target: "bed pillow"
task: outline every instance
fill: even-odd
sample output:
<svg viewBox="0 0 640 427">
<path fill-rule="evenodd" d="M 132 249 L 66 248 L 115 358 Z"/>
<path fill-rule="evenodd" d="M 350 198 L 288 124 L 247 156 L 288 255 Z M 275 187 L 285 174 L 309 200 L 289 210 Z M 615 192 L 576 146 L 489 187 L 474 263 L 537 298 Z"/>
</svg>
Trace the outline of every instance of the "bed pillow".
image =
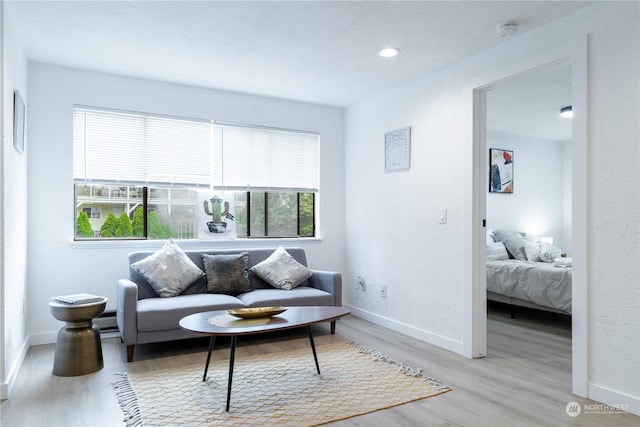
<svg viewBox="0 0 640 427">
<path fill-rule="evenodd" d="M 502 242 L 506 248 L 511 257 L 520 260 L 527 260 L 524 248 L 525 240 L 520 236 L 516 237 L 510 237 L 506 239 Z"/>
<path fill-rule="evenodd" d="M 524 243 L 524 249 L 527 261 L 539 262 L 541 261 L 540 256 L 540 244 L 536 242 L 533 242 L 525 240 Z"/>
<path fill-rule="evenodd" d="M 270 285 L 278 289 L 291 290 L 309 278 L 312 274 L 311 270 L 298 262 L 280 245 L 268 258 L 249 269 Z"/>
<path fill-rule="evenodd" d="M 157 294 L 161 297 L 172 297 L 180 294 L 190 285 L 197 280 L 203 277 L 204 273 L 184 252 L 171 238 L 167 243 L 159 250 L 151 255 L 130 265 L 131 268 L 145 278 Z"/>
<path fill-rule="evenodd" d="M 508 260 L 509 256 L 505 247 L 503 243 L 499 242 L 495 242 L 490 244 L 487 244 L 486 249 L 486 257 L 487 261 Z"/>
<path fill-rule="evenodd" d="M 544 262 L 553 263 L 556 258 L 560 257 L 562 252 L 561 249 L 554 246 L 548 243 L 542 242 L 540 244 L 540 253 L 539 258 Z"/>
<path fill-rule="evenodd" d="M 218 255 L 204 254 L 201 255 L 207 279 L 207 292 L 217 294 L 236 295 L 253 290 L 249 281 L 249 272 L 248 265 L 249 255 L 247 251 L 235 254 L 216 254 Z"/>
<path fill-rule="evenodd" d="M 495 243 L 494 235 L 493 234 L 493 230 L 487 230 L 486 233 L 486 244 L 489 245 Z"/>
<path fill-rule="evenodd" d="M 493 230 L 493 234 L 495 242 L 504 242 L 506 239 L 511 238 L 522 238 L 522 234 L 519 233 L 514 231 L 508 230 Z"/>
</svg>

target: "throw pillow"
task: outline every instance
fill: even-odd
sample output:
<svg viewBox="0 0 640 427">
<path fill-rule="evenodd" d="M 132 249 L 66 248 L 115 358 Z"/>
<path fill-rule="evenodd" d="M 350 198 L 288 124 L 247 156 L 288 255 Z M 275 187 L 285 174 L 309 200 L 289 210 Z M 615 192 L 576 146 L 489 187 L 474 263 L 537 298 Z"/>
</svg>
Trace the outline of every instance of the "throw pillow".
<svg viewBox="0 0 640 427">
<path fill-rule="evenodd" d="M 503 243 L 499 242 L 494 242 L 486 245 L 486 257 L 487 261 L 504 260 L 508 260 L 509 256 L 505 247 Z"/>
<path fill-rule="evenodd" d="M 560 257 L 562 252 L 561 249 L 554 246 L 548 243 L 542 242 L 540 244 L 540 253 L 539 258 L 544 262 L 553 263 L 556 258 Z"/>
<path fill-rule="evenodd" d="M 536 242 L 533 242 L 525 240 L 524 243 L 524 249 L 527 261 L 540 262 L 540 244 Z"/>
<path fill-rule="evenodd" d="M 496 242 L 502 242 L 511 237 L 521 238 L 523 236 L 517 232 L 509 230 L 493 230 L 493 235 Z"/>
<path fill-rule="evenodd" d="M 172 239 L 170 239 L 160 250 L 149 256 L 130 265 L 130 267 L 141 275 L 153 288 L 160 297 L 170 297 L 178 295 L 184 291 L 188 286 L 203 276 L 204 272 L 192 261 Z"/>
<path fill-rule="evenodd" d="M 525 253 L 524 248 L 525 241 L 520 237 L 510 237 L 503 241 L 503 242 L 509 254 L 514 258 L 520 260 L 528 260 Z"/>
<path fill-rule="evenodd" d="M 290 290 L 294 288 L 309 278 L 312 274 L 311 270 L 298 262 L 280 245 L 268 258 L 249 269 L 270 285 L 276 288 Z"/>
<path fill-rule="evenodd" d="M 218 255 L 204 254 L 201 255 L 207 279 L 207 292 L 219 294 L 236 295 L 253 290 L 249 281 L 249 273 L 248 264 L 249 256 L 248 251 L 236 254 L 216 254 Z"/>
</svg>

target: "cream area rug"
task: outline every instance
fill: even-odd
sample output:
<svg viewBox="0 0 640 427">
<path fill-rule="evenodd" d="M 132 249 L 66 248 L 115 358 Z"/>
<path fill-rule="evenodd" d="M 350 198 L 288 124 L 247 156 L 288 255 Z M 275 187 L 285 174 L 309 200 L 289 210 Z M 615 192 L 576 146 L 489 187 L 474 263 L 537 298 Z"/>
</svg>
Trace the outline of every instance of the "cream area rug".
<svg viewBox="0 0 640 427">
<path fill-rule="evenodd" d="M 113 385 L 124 413 L 127 426 L 315 426 L 364 414 L 444 393 L 451 390 L 439 381 L 424 375 L 421 371 L 404 366 L 375 351 L 369 350 L 354 343 L 334 343 L 316 346 L 321 375 L 317 374 L 311 348 L 245 357 L 236 357 L 230 406 L 230 412 L 225 412 L 228 372 L 228 361 L 211 361 L 206 383 L 202 381 L 203 364 L 152 372 L 124 374 Z"/>
</svg>

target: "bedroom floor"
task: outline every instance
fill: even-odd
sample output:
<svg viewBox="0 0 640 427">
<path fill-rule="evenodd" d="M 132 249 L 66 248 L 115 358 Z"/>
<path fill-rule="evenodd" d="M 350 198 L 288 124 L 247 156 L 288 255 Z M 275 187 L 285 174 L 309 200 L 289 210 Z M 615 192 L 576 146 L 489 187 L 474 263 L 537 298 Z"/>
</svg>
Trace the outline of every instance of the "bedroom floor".
<svg viewBox="0 0 640 427">
<path fill-rule="evenodd" d="M 330 424 L 332 427 L 425 426 L 605 426 L 638 427 L 640 418 L 629 414 L 582 414 L 575 418 L 569 417 L 564 409 L 572 400 L 582 405 L 595 402 L 573 396 L 571 392 L 571 327 L 567 319 L 545 319 L 546 314 L 517 311 L 515 319 L 511 319 L 509 307 L 491 307 L 488 316 L 488 357 L 481 359 L 469 359 L 352 316 L 347 316 L 338 322 L 336 335 L 330 335 L 328 325 L 314 325 L 317 346 L 339 340 L 352 339 L 369 348 L 375 349 L 408 366 L 422 368 L 425 373 L 443 381 L 453 389 L 449 393 Z M 126 350 L 117 337 L 102 339 L 106 367 L 97 373 L 78 377 L 62 378 L 51 375 L 54 345 L 39 345 L 30 349 L 10 399 L 0 403 L 0 424 L 4 427 L 107 427 L 123 425 L 121 412 L 110 384 L 118 372 L 125 372 L 133 366 L 138 370 L 155 370 L 185 364 L 202 364 L 207 347 L 207 340 L 187 340 L 179 342 L 142 345 L 136 348 L 136 360 L 131 364 L 126 363 Z M 308 348 L 308 337 L 304 331 L 293 330 L 274 335 L 245 337 L 239 345 L 240 356 L 263 353 L 276 353 L 291 349 Z M 226 363 L 228 356 L 228 344 L 221 344 L 219 352 L 214 352 L 213 363 Z"/>
</svg>

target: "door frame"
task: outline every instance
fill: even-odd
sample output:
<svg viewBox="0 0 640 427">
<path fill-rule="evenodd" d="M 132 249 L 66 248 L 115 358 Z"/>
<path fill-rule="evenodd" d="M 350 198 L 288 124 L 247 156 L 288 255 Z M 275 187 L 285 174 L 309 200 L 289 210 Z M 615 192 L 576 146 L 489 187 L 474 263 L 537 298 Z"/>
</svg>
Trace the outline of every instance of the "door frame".
<svg viewBox="0 0 640 427">
<path fill-rule="evenodd" d="M 465 159 L 465 199 L 469 208 L 465 209 L 464 242 L 465 253 L 463 305 L 464 311 L 464 351 L 466 356 L 475 358 L 486 356 L 487 342 L 485 228 L 482 221 L 486 218 L 486 114 L 486 91 L 516 77 L 560 63 L 567 63 L 572 65 L 572 104 L 573 108 L 571 152 L 572 166 L 572 256 L 573 260 L 572 283 L 572 392 L 576 395 L 588 398 L 588 272 L 587 268 L 588 254 L 588 207 L 587 203 L 588 167 L 588 135 L 587 131 L 588 97 L 588 38 L 586 35 L 504 66 L 469 80 L 465 95 L 472 110 L 471 118 L 472 144 Z"/>
</svg>

